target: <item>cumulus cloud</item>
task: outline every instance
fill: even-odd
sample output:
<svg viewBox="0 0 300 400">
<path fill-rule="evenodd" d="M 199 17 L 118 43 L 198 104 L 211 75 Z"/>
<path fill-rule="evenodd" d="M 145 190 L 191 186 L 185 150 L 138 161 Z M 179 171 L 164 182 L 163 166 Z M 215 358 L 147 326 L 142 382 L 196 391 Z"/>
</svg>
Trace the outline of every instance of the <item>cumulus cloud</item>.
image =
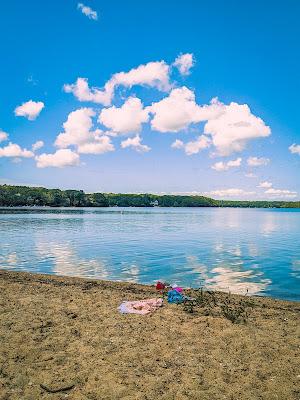
<svg viewBox="0 0 300 400">
<path fill-rule="evenodd" d="M 120 108 L 113 106 L 112 107 L 103 109 L 100 114 L 98 121 L 114 132 L 119 134 L 134 133 L 139 133 L 142 127 L 142 123 L 146 123 L 148 121 L 149 117 L 148 111 L 145 110 L 142 103 L 140 99 L 135 97 L 129 97 L 125 102 Z"/>
<path fill-rule="evenodd" d="M 177 149 L 183 149 L 187 155 L 191 155 L 199 153 L 200 151 L 209 147 L 211 143 L 210 139 L 204 135 L 200 135 L 196 140 L 185 143 L 180 140 L 177 139 L 176 141 L 172 143 L 171 147 Z"/>
<path fill-rule="evenodd" d="M 148 109 L 150 113 L 154 115 L 151 124 L 152 129 L 161 132 L 178 132 L 183 130 L 187 130 L 190 125 L 205 121 L 204 129 L 204 133 L 210 137 L 218 155 L 223 156 L 227 156 L 235 152 L 241 152 L 246 146 L 249 141 L 257 138 L 270 136 L 270 128 L 259 118 L 253 115 L 247 105 L 241 105 L 236 103 L 232 103 L 225 105 L 214 98 L 209 105 L 200 106 L 195 102 L 195 93 L 186 87 L 180 87 L 172 90 L 168 96 L 160 101 L 152 104 Z"/>
<path fill-rule="evenodd" d="M 181 75 L 188 75 L 190 74 L 190 70 L 194 65 L 195 63 L 194 58 L 192 53 L 187 53 L 178 56 L 173 64 L 179 71 Z"/>
<path fill-rule="evenodd" d="M 184 142 L 178 139 L 176 139 L 171 145 L 172 148 L 176 149 L 180 149 L 184 148 Z"/>
<path fill-rule="evenodd" d="M 263 120 L 252 114 L 249 107 L 245 104 L 241 105 L 233 102 L 228 105 L 224 105 L 223 103 L 214 100 L 215 109 L 219 109 L 219 114 L 208 119 L 208 120 L 204 127 L 204 133 L 210 135 L 211 135 L 213 144 L 217 150 L 217 154 L 223 156 L 227 156 L 235 152 L 239 152 L 243 151 L 250 140 L 269 136 L 271 132 L 270 128 L 266 126 Z"/>
<path fill-rule="evenodd" d="M 137 152 L 141 152 L 141 153 L 150 151 L 151 149 L 150 147 L 141 143 L 141 137 L 138 135 L 133 138 L 129 138 L 121 142 L 121 147 L 124 148 L 130 147 L 137 151 Z"/>
<path fill-rule="evenodd" d="M 253 191 L 247 191 L 243 189 L 235 188 L 230 188 L 228 189 L 224 189 L 214 190 L 209 192 L 205 192 L 205 195 L 212 196 L 214 196 L 226 198 L 230 198 L 235 197 L 233 198 L 239 197 L 243 197 L 251 195 L 253 195 L 256 193 Z"/>
<path fill-rule="evenodd" d="M 194 92 L 186 87 L 182 87 L 171 90 L 169 96 L 156 103 L 152 103 L 152 105 L 147 108 L 150 113 L 154 115 L 153 119 L 151 121 L 151 128 L 160 132 L 178 132 L 182 130 L 186 130 L 190 124 L 196 123 L 207 120 L 207 119 L 217 117 L 222 112 L 217 104 L 213 101 L 210 105 L 200 106 L 196 104 Z"/>
<path fill-rule="evenodd" d="M 252 167 L 265 166 L 268 164 L 269 164 L 270 160 L 267 158 L 260 157 L 262 158 L 256 157 L 249 157 L 247 160 L 247 164 Z"/>
<path fill-rule="evenodd" d="M 95 115 L 95 111 L 90 108 L 82 108 L 71 112 L 68 116 L 67 121 L 63 124 L 64 132 L 60 133 L 56 138 L 55 145 L 60 148 L 66 148 L 70 146 L 76 146 L 78 153 L 93 154 L 101 154 L 109 151 L 113 151 L 114 147 L 110 140 L 100 129 L 92 130 L 93 126 L 93 121 L 92 119 Z"/>
<path fill-rule="evenodd" d="M 109 81 L 102 90 L 94 87 L 90 88 L 88 83 L 88 79 L 84 78 L 78 78 L 75 84 L 66 84 L 62 87 L 66 93 L 72 93 L 80 101 L 92 102 L 102 104 L 106 106 L 110 105 L 113 97 L 114 87 Z"/>
<path fill-rule="evenodd" d="M 262 181 L 264 182 L 260 182 L 258 186 L 260 188 L 270 188 L 272 187 L 272 183 L 267 181 Z"/>
<path fill-rule="evenodd" d="M 57 137 L 55 143 L 56 147 L 65 148 L 71 145 L 78 145 L 85 142 L 94 140 L 96 135 L 97 135 L 101 132 L 96 131 L 90 132 L 93 125 L 92 117 L 94 117 L 95 113 L 93 109 L 89 108 L 81 108 L 71 112 L 68 116 L 67 121 L 63 123 L 64 132 L 60 133 Z"/>
<path fill-rule="evenodd" d="M 15 144 L 10 142 L 7 146 L 0 148 L 0 157 L 4 157 L 23 158 L 30 158 L 34 156 L 34 154 L 32 151 L 25 149 L 27 148 L 22 149 L 18 144 Z"/>
<path fill-rule="evenodd" d="M 85 5 L 82 3 L 78 3 L 77 8 L 86 16 L 90 19 L 97 20 L 98 18 L 97 12 L 93 10 L 89 7 Z"/>
<path fill-rule="evenodd" d="M 40 141 L 35 142 L 32 146 L 32 151 L 34 152 L 40 149 L 44 146 L 44 142 L 40 140 Z"/>
<path fill-rule="evenodd" d="M 60 149 L 55 152 L 56 153 L 50 154 L 48 154 L 44 153 L 40 155 L 35 157 L 37 163 L 37 167 L 39 168 L 54 167 L 60 168 L 68 166 L 78 166 L 80 163 L 80 159 L 78 154 L 69 149 Z"/>
<path fill-rule="evenodd" d="M 227 161 L 229 162 L 225 162 L 219 161 L 221 162 L 216 162 L 211 168 L 219 172 L 228 170 L 231 168 L 235 168 L 240 166 L 242 161 L 242 158 L 236 158 L 238 159 Z"/>
<path fill-rule="evenodd" d="M 0 131 L 0 142 L 5 141 L 8 139 L 8 134 L 5 132 L 1 130 Z"/>
<path fill-rule="evenodd" d="M 297 192 L 288 190 L 286 189 L 280 189 L 270 188 L 265 191 L 265 194 L 270 195 L 277 198 L 293 198 L 297 197 Z"/>
<path fill-rule="evenodd" d="M 289 147 L 289 151 L 293 154 L 297 154 L 300 155 L 300 147 L 299 143 L 298 145 L 294 143 L 295 144 L 293 144 Z"/>
<path fill-rule="evenodd" d="M 110 138 L 105 135 L 103 135 L 99 137 L 96 137 L 94 141 L 82 143 L 77 146 L 78 153 L 87 154 L 101 154 L 113 151 L 115 150 L 114 146 L 111 142 Z"/>
<path fill-rule="evenodd" d="M 203 135 L 201 136 L 200 136 L 194 141 L 190 141 L 185 144 L 184 149 L 186 154 L 189 155 L 196 154 L 200 152 L 200 151 L 209 147 L 210 145 L 210 139 Z"/>
<path fill-rule="evenodd" d="M 156 88 L 161 91 L 168 91 L 172 88 L 169 80 L 170 68 L 163 60 L 158 62 L 150 62 L 132 69 L 127 72 L 120 72 L 113 75 L 111 79 L 107 81 L 103 89 L 95 88 L 89 88 L 88 81 L 86 78 L 78 78 L 75 84 L 64 84 L 64 92 L 73 93 L 76 98 L 81 101 L 89 101 L 105 105 L 106 106 L 110 105 L 114 95 L 115 87 L 122 86 L 129 88 L 136 85 L 140 85 L 148 87 Z"/>
<path fill-rule="evenodd" d="M 44 103 L 40 101 L 39 102 L 35 102 L 35 101 L 30 100 L 15 108 L 15 115 L 18 116 L 23 116 L 27 118 L 27 119 L 31 121 L 36 119 L 44 107 Z"/>
</svg>

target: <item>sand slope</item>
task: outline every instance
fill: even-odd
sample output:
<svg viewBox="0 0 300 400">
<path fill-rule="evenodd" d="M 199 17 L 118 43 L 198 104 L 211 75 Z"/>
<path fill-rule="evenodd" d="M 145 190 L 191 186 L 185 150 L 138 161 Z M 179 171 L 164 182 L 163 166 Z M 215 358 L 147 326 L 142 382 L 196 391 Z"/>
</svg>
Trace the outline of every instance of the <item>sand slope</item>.
<svg viewBox="0 0 300 400">
<path fill-rule="evenodd" d="M 251 400 L 300 399 L 300 340 L 299 319 L 300 303 L 295 303 L 256 298 L 247 324 L 234 324 L 223 318 L 184 313 L 181 306 L 166 305 L 152 315 L 144 316 L 119 314 L 117 308 L 122 300 L 142 299 L 154 295 L 155 289 L 146 286 L 123 283 L 117 283 L 0 271 L 0 399 L 20 400 L 53 399 L 91 400 L 106 399 L 152 399 Z M 48 392 L 63 389 L 68 389 L 55 393 Z"/>
</svg>

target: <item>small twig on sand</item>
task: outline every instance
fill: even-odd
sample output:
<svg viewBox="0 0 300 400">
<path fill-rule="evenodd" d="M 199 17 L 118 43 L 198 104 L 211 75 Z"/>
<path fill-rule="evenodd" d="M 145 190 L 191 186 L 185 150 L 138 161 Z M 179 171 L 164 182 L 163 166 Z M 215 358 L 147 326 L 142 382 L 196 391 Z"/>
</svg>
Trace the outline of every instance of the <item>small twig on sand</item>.
<svg viewBox="0 0 300 400">
<path fill-rule="evenodd" d="M 40 387 L 46 391 L 50 393 L 56 393 L 71 390 L 76 385 L 72 384 L 67 386 L 65 386 L 58 388 L 50 388 L 47 386 L 43 384 L 40 384 Z"/>
</svg>

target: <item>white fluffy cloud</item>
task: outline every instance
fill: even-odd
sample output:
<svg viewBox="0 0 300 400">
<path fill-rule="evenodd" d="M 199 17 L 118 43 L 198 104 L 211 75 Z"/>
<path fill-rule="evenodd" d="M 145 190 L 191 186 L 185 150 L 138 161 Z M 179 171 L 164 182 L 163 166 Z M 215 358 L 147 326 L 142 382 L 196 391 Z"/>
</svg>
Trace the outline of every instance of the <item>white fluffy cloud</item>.
<svg viewBox="0 0 300 400">
<path fill-rule="evenodd" d="M 235 152 L 239 152 L 243 151 L 250 140 L 269 136 L 271 132 L 269 127 L 265 125 L 262 119 L 253 115 L 246 104 L 241 105 L 233 102 L 228 105 L 224 105 L 224 104 L 215 100 L 215 107 L 219 108 L 219 114 L 215 117 L 209 118 L 204 128 L 204 133 L 211 136 L 218 155 L 227 156 Z"/>
<path fill-rule="evenodd" d="M 187 129 L 190 124 L 208 120 L 206 119 L 217 117 L 222 112 L 217 104 L 213 101 L 210 105 L 200 106 L 195 103 L 195 93 L 186 87 L 180 87 L 172 90 L 168 96 L 160 101 L 152 104 L 151 106 L 147 108 L 150 113 L 154 114 L 151 124 L 152 129 L 161 132 L 178 132 Z"/>
<path fill-rule="evenodd" d="M 188 75 L 190 74 L 190 70 L 194 65 L 195 61 L 192 53 L 187 53 L 178 56 L 173 64 L 178 69 L 182 76 L 183 75 Z"/>
<path fill-rule="evenodd" d="M 84 101 L 97 103 L 102 104 L 106 106 L 110 105 L 113 97 L 114 87 L 109 81 L 105 86 L 103 90 L 96 88 L 89 88 L 88 79 L 84 78 L 78 78 L 75 84 L 65 84 L 63 88 L 66 93 L 72 93 L 80 101 Z"/>
<path fill-rule="evenodd" d="M 171 145 L 172 148 L 177 149 L 183 149 L 185 145 L 184 142 L 178 139 L 176 139 Z"/>
<path fill-rule="evenodd" d="M 270 135 L 270 128 L 259 118 L 253 115 L 247 105 L 240 105 L 236 103 L 232 103 L 225 105 L 214 98 L 209 105 L 199 106 L 195 100 L 195 94 L 189 89 L 184 87 L 174 89 L 170 92 L 169 96 L 156 103 L 153 103 L 148 109 L 154 116 L 151 122 L 152 129 L 161 132 L 178 132 L 187 129 L 191 124 L 195 124 L 203 121 L 207 121 L 204 126 L 204 133 L 211 137 L 213 146 L 215 147 L 217 155 L 227 156 L 233 153 L 242 151 L 250 140 Z"/>
<path fill-rule="evenodd" d="M 32 146 L 32 151 L 34 152 L 40 149 L 44 146 L 44 142 L 40 140 L 40 141 L 35 142 Z"/>
<path fill-rule="evenodd" d="M 219 161 L 221 162 L 216 162 L 211 168 L 219 172 L 228 170 L 231 168 L 235 168 L 240 166 L 242 161 L 242 158 L 236 158 L 238 159 L 227 161 L 229 162 L 225 162 Z"/>
<path fill-rule="evenodd" d="M 78 154 L 74 152 L 69 149 L 60 149 L 55 152 L 56 153 L 50 154 L 48 154 L 44 153 L 40 155 L 35 157 L 37 163 L 37 167 L 39 168 L 54 167 L 60 168 L 68 166 L 76 166 L 80 164 L 80 159 Z"/>
<path fill-rule="evenodd" d="M 288 190 L 286 189 L 280 189 L 270 188 L 265 191 L 265 194 L 270 195 L 276 198 L 293 198 L 297 197 L 297 192 Z"/>
<path fill-rule="evenodd" d="M 90 108 L 82 108 L 71 112 L 68 116 L 67 120 L 63 125 L 65 131 L 61 133 L 56 137 L 55 145 L 60 148 L 66 148 L 70 146 L 76 146 L 78 153 L 93 154 L 100 154 L 114 150 L 114 145 L 110 142 L 110 138 L 104 135 L 100 129 L 92 130 L 93 126 L 93 122 L 92 118 L 95 114 L 94 110 Z"/>
<path fill-rule="evenodd" d="M 78 3 L 77 8 L 86 16 L 90 19 L 97 20 L 98 18 L 97 12 L 93 10 L 89 7 L 85 5 L 82 3 Z"/>
<path fill-rule="evenodd" d="M 100 132 L 96 131 L 91 131 L 93 124 L 92 118 L 95 114 L 94 110 L 90 108 L 81 108 L 71 112 L 68 116 L 67 121 L 63 123 L 64 132 L 60 133 L 57 137 L 55 143 L 56 147 L 65 148 L 71 145 L 79 145 L 89 141 L 93 141 Z"/>
<path fill-rule="evenodd" d="M 267 181 L 262 181 L 264 182 L 260 182 L 258 186 L 260 188 L 267 188 L 267 189 L 272 187 L 272 183 Z"/>
<path fill-rule="evenodd" d="M 5 141 L 8 139 L 8 134 L 5 132 L 1 130 L 0 131 L 0 142 Z"/>
<path fill-rule="evenodd" d="M 23 158 L 30 158 L 34 156 L 34 153 L 31 151 L 26 149 L 22 149 L 18 144 L 15 144 L 10 142 L 7 146 L 0 148 L 0 157 L 4 157 Z"/>
<path fill-rule="evenodd" d="M 44 103 L 40 101 L 39 102 L 35 102 L 35 101 L 30 100 L 15 108 L 15 115 L 18 116 L 23 116 L 27 118 L 27 119 L 31 121 L 36 119 L 44 107 Z"/>
<path fill-rule="evenodd" d="M 262 158 L 256 157 L 249 157 L 247 160 L 247 164 L 252 167 L 265 166 L 268 164 L 269 164 L 270 160 L 268 158 L 260 157 Z"/>
<path fill-rule="evenodd" d="M 110 105 L 114 95 L 114 91 L 117 86 L 123 86 L 129 88 L 135 85 L 139 85 L 156 88 L 161 91 L 168 91 L 172 88 L 169 80 L 170 66 L 163 61 L 158 62 L 150 62 L 132 69 L 127 72 L 120 72 L 113 75 L 111 79 L 107 81 L 103 89 L 95 88 L 89 88 L 87 79 L 83 78 L 78 78 L 75 84 L 65 84 L 64 87 L 65 92 L 73 93 L 76 98 L 81 101 L 89 101 L 105 105 Z"/>
<path fill-rule="evenodd" d="M 300 155 L 300 147 L 299 143 L 298 145 L 294 143 L 295 144 L 293 144 L 289 147 L 289 151 L 293 154 L 297 154 Z"/>
<path fill-rule="evenodd" d="M 148 112 L 143 108 L 143 105 L 140 99 L 135 97 L 129 97 L 125 102 L 120 108 L 113 106 L 112 107 L 103 109 L 100 114 L 98 121 L 114 132 L 119 134 L 134 133 L 139 133 L 142 127 L 142 123 L 146 123 L 149 118 Z"/>
<path fill-rule="evenodd" d="M 121 147 L 124 148 L 130 147 L 137 151 L 138 152 L 147 152 L 151 150 L 152 149 L 148 146 L 141 143 L 141 137 L 138 135 L 133 138 L 129 138 L 121 142 Z"/>
<path fill-rule="evenodd" d="M 200 151 L 205 149 L 209 147 L 211 143 L 210 139 L 207 136 L 201 135 L 196 140 L 185 143 L 182 141 L 177 139 L 172 143 L 171 147 L 177 149 L 183 149 L 187 155 L 191 155 L 199 153 Z"/>
<path fill-rule="evenodd" d="M 82 143 L 78 146 L 78 153 L 87 154 L 101 154 L 113 151 L 115 150 L 114 146 L 111 142 L 110 138 L 108 136 L 102 135 L 103 136 L 96 137 L 94 141 Z"/>
<path fill-rule="evenodd" d="M 211 196 L 215 196 L 219 197 L 228 198 L 245 197 L 246 196 L 253 195 L 256 193 L 253 191 L 247 191 L 243 189 L 235 188 L 231 188 L 227 189 L 223 189 L 215 190 L 209 192 L 205 192 L 205 195 Z"/>
</svg>

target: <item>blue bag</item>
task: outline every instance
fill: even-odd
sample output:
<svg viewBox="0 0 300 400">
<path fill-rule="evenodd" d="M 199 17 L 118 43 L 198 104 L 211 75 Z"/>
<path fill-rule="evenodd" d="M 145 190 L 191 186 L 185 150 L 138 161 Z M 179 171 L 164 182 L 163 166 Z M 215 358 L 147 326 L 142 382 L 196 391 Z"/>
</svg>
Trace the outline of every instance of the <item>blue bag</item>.
<svg viewBox="0 0 300 400">
<path fill-rule="evenodd" d="M 173 303 L 178 304 L 183 302 L 185 298 L 182 294 L 175 290 L 170 290 L 168 293 L 168 297 L 167 301 L 170 303 Z"/>
</svg>

